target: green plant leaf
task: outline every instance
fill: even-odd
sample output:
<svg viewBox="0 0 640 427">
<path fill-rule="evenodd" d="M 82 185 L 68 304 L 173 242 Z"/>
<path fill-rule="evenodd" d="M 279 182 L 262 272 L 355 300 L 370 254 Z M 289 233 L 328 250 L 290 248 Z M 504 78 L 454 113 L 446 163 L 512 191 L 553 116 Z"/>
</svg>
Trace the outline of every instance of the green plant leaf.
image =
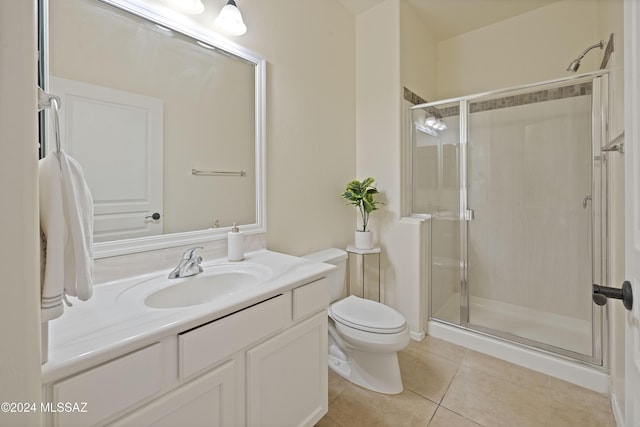
<svg viewBox="0 0 640 427">
<path fill-rule="evenodd" d="M 367 177 L 362 183 L 361 187 L 363 191 L 368 187 L 372 185 L 375 181 L 375 179 L 371 177 Z"/>
</svg>

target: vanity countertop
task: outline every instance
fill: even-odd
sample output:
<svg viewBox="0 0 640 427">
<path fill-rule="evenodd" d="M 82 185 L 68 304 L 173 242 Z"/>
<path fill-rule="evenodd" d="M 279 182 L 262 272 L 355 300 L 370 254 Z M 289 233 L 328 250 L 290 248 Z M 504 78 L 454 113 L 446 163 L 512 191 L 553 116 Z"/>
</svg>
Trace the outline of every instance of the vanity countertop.
<svg viewBox="0 0 640 427">
<path fill-rule="evenodd" d="M 49 322 L 49 348 L 48 361 L 42 365 L 42 384 L 53 382 L 150 344 L 164 337 L 184 331 L 235 312 L 249 306 L 325 276 L 336 267 L 266 250 L 248 252 L 242 262 L 230 263 L 224 258 L 203 262 L 204 272 L 222 264 L 233 264 L 241 268 L 243 264 L 256 264 L 268 267 L 271 271 L 270 277 L 256 287 L 203 304 L 174 308 L 151 308 L 145 305 L 139 293 L 131 290 L 156 278 L 167 277 L 170 270 L 151 273 L 95 286 L 92 298 L 85 302 L 74 303 L 73 307 L 66 307 L 63 315 L 59 318 Z"/>
</svg>

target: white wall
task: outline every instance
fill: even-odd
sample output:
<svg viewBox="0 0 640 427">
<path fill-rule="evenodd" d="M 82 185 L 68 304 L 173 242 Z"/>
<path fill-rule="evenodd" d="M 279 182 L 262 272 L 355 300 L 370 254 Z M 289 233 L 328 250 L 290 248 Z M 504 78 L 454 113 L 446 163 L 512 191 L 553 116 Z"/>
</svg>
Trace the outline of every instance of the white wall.
<svg viewBox="0 0 640 427">
<path fill-rule="evenodd" d="M 0 299 L 3 303 L 0 317 L 0 402 L 40 402 L 40 390 L 39 267 L 37 188 L 36 77 L 35 1 L 19 1 L 1 0 L 0 5 L 0 92 L 0 120 L 2 156 L 0 156 L 0 199 L 6 203 L 0 213 L 0 266 L 2 277 L 0 288 Z M 9 414 L 2 412 L 0 416 L 0 426 L 35 426 L 40 424 L 39 413 L 19 414 Z"/>
<path fill-rule="evenodd" d="M 437 99 L 437 65 L 438 45 L 436 39 L 413 6 L 408 1 L 400 1 L 400 40 L 401 84 L 427 101 L 433 101 Z"/>
<path fill-rule="evenodd" d="M 372 213 L 370 225 L 376 240 L 376 245 L 382 247 L 381 267 L 385 301 L 394 307 L 395 301 L 395 271 L 397 267 L 389 262 L 389 253 L 385 251 L 388 240 L 393 238 L 393 228 L 399 218 L 401 199 L 400 186 L 401 140 L 401 105 L 400 48 L 400 0 L 387 0 L 357 16 L 356 22 L 356 169 L 358 178 L 374 177 L 384 203 L 379 210 Z"/>
<path fill-rule="evenodd" d="M 440 42 L 438 46 L 438 99 L 444 99 L 563 77 L 571 75 L 566 69 L 570 62 L 587 47 L 599 41 L 597 30 L 596 3 L 577 0 L 563 0 L 474 31 Z M 586 55 L 578 72 L 592 71 L 599 68 L 602 50 Z"/>
<path fill-rule="evenodd" d="M 353 240 L 355 211 L 339 197 L 346 183 L 355 178 L 355 19 L 350 12 L 336 1 L 305 1 L 271 0 L 246 2 L 241 6 L 249 31 L 237 42 L 267 57 L 268 62 L 267 101 L 267 240 L 269 249 L 300 255 L 331 246 L 344 247 Z"/>
</svg>

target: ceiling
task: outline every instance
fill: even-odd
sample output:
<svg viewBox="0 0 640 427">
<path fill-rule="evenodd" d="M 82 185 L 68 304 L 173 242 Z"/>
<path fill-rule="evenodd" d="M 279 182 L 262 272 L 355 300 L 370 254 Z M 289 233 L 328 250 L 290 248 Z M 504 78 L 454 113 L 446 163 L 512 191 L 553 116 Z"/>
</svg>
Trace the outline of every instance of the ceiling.
<svg viewBox="0 0 640 427">
<path fill-rule="evenodd" d="M 416 10 L 424 20 L 437 40 L 443 40 L 483 27 L 552 3 L 558 0 L 415 0 L 407 0 Z M 386 0 L 337 0 L 353 13 L 357 15 L 385 1 Z"/>
</svg>

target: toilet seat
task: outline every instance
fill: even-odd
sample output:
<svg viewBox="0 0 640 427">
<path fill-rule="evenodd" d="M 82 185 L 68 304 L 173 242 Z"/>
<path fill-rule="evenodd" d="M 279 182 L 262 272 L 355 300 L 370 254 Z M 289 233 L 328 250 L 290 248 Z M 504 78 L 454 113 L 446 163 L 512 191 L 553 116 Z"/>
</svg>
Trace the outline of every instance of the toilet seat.
<svg viewBox="0 0 640 427">
<path fill-rule="evenodd" d="M 382 334 L 393 334 L 401 332 L 406 329 L 406 323 L 404 317 L 394 309 L 378 302 L 361 298 L 352 295 L 344 299 L 333 304 L 329 309 L 330 315 L 335 321 L 352 328 L 367 332 Z"/>
</svg>

